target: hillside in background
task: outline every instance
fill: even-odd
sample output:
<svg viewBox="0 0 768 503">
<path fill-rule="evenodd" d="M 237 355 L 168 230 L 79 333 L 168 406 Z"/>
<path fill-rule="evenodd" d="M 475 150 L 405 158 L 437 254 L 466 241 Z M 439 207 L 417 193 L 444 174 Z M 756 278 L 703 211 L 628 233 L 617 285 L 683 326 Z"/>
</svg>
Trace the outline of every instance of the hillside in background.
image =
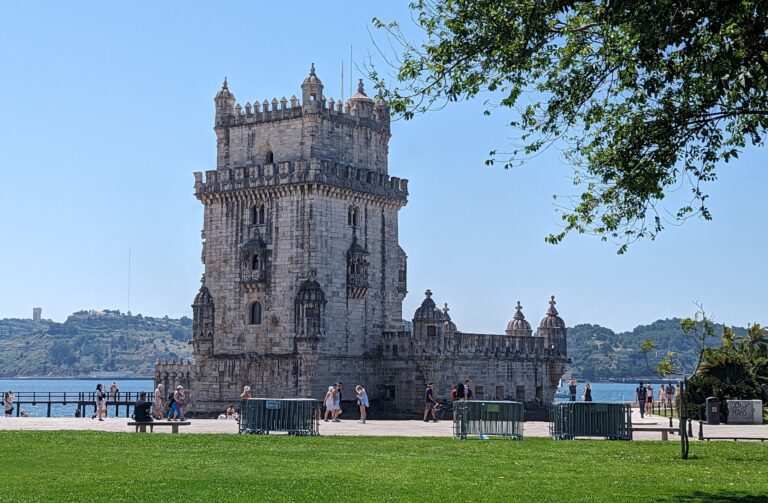
<svg viewBox="0 0 768 503">
<path fill-rule="evenodd" d="M 138 376 L 152 376 L 156 360 L 192 359 L 192 349 L 188 342 L 191 336 L 192 319 L 185 317 L 180 319 L 143 317 L 107 310 L 103 311 L 81 311 L 73 314 L 63 324 L 45 320 L 36 322 L 26 319 L 0 319 L 0 378 L 37 376 L 78 377 L 102 375 Z M 667 319 L 640 326 L 629 332 L 616 333 L 599 325 L 583 324 L 568 329 L 568 354 L 573 360 L 570 370 L 579 378 L 592 380 L 623 379 L 653 376 L 646 366 L 639 344 L 648 339 L 654 339 L 659 347 L 651 357 L 652 366 L 668 351 L 676 352 L 686 368 L 692 368 L 696 355 L 680 329 L 680 319 Z M 735 327 L 736 336 L 747 334 L 744 328 Z M 719 345 L 720 340 L 712 340 L 709 345 Z"/>
<path fill-rule="evenodd" d="M 658 348 L 648 356 L 652 368 L 669 351 L 675 352 L 685 370 L 689 371 L 694 367 L 697 354 L 693 349 L 690 339 L 685 336 L 680 328 L 680 319 L 674 318 L 656 321 L 648 325 L 641 325 L 628 332 L 616 333 L 599 325 L 583 324 L 568 329 L 567 343 L 568 355 L 573 361 L 571 367 L 573 374 L 582 378 L 593 380 L 620 379 L 656 376 L 647 367 L 640 345 L 647 339 L 654 339 Z M 719 334 L 721 330 L 717 330 L 718 337 L 708 342 L 708 346 L 720 346 Z M 733 327 L 737 336 L 746 336 L 746 329 L 739 327 Z"/>
<path fill-rule="evenodd" d="M 45 320 L 35 322 L 28 319 L 0 319 L 0 377 L 54 376 L 58 377 L 99 375 L 152 376 L 155 361 L 167 359 L 189 359 L 192 355 L 192 349 L 188 342 L 191 336 L 192 319 L 184 317 L 179 319 L 143 317 L 122 314 L 117 311 L 81 311 L 72 315 L 63 324 Z"/>
</svg>

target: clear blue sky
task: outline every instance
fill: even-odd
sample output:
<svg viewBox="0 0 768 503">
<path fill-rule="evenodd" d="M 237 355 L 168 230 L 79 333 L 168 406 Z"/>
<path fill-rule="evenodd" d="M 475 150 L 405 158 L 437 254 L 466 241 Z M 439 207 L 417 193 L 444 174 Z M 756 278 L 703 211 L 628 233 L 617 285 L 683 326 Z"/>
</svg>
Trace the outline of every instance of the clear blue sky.
<svg viewBox="0 0 768 503">
<path fill-rule="evenodd" d="M 32 306 L 42 306 L 44 317 L 60 321 L 76 309 L 128 308 L 128 252 L 132 253 L 130 309 L 148 315 L 191 316 L 190 304 L 199 286 L 202 206 L 193 196 L 193 172 L 215 168 L 214 97 L 226 75 L 239 103 L 296 95 L 312 61 L 326 87 L 326 96 L 339 99 L 341 60 L 349 73 L 350 44 L 358 66 L 373 49 L 369 32 L 373 16 L 410 23 L 406 2 L 130 2 L 29 2 L 0 2 L 0 224 L 3 232 L 0 250 L 0 317 L 31 317 Z M 545 245 L 543 237 L 558 226 L 551 195 L 573 193 L 569 167 L 553 155 L 543 156 L 514 171 L 485 167 L 483 161 L 490 148 L 503 148 L 511 133 L 504 128 L 505 114 L 484 118 L 481 103 L 459 103 L 441 112 L 394 124 L 390 150 L 390 174 L 410 179 L 410 202 L 400 213 L 401 244 L 409 256 L 409 294 L 404 304 L 404 317 L 410 318 L 429 287 L 438 303 L 449 302 L 453 319 L 463 331 L 502 333 L 519 298 L 532 325 L 544 315 L 550 294 L 556 295 L 560 313 L 569 325 L 591 321 L 620 331 L 661 318 L 693 314 L 697 300 L 720 321 L 740 325 L 765 321 L 767 227 L 764 194 L 768 179 L 766 149 L 749 149 L 738 162 L 720 170 L 720 180 L 709 186 L 714 222 L 693 221 L 663 233 L 656 242 L 637 242 L 624 257 L 615 255 L 616 246 L 588 236 L 572 236 L 559 246 Z"/>
</svg>

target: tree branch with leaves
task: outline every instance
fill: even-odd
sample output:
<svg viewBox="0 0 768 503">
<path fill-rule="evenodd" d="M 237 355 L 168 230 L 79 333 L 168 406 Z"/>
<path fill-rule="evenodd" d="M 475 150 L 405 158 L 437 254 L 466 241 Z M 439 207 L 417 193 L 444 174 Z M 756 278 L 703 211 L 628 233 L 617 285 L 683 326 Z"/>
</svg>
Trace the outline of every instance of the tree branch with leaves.
<svg viewBox="0 0 768 503">
<path fill-rule="evenodd" d="M 387 72 L 381 74 L 373 61 L 369 71 L 394 111 L 407 119 L 457 101 L 485 97 L 485 114 L 497 113 L 505 108 L 514 112 L 508 126 L 520 133 L 506 154 L 492 149 L 485 163 L 512 168 L 553 145 L 561 146 L 574 171 L 573 180 L 581 194 L 567 199 L 560 207 L 562 227 L 545 238 L 548 243 L 559 243 L 571 232 L 593 234 L 616 243 L 620 254 L 636 239 L 656 237 L 667 225 L 678 225 L 693 216 L 711 219 L 704 185 L 717 179 L 717 166 L 735 159 L 748 144 L 762 145 L 768 125 L 768 0 L 694 1 L 689 2 L 608 0 L 542 2 L 537 0 L 418 0 L 410 4 L 414 21 L 422 29 L 423 41 L 410 41 L 396 24 L 374 19 L 374 25 L 385 32 L 395 57 L 380 50 Z M 661 203 L 683 185 L 688 187 L 689 193 L 670 210 Z M 398 83 L 392 87 L 384 85 L 390 78 Z"/>
</svg>

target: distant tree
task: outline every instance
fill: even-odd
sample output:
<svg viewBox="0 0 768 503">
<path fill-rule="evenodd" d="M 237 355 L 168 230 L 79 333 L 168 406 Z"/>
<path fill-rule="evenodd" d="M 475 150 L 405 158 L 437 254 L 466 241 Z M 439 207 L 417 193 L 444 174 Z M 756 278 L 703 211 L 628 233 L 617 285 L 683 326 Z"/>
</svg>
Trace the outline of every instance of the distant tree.
<svg viewBox="0 0 768 503">
<path fill-rule="evenodd" d="M 575 172 L 574 183 L 582 193 L 562 206 L 563 229 L 545 238 L 550 243 L 559 243 L 569 232 L 592 233 L 617 243 L 621 254 L 634 239 L 654 237 L 670 223 L 677 224 L 692 216 L 711 219 L 703 183 L 716 180 L 716 166 L 734 160 L 747 144 L 762 145 L 768 122 L 768 0 L 690 1 L 569 0 L 554 2 L 535 0 L 417 0 L 410 4 L 415 22 L 423 29 L 425 40 L 417 44 L 405 37 L 396 24 L 373 19 L 375 25 L 386 30 L 391 42 L 398 43 L 396 59 L 380 50 L 394 70 L 394 77 L 401 86 L 385 87 L 388 75 L 379 74 L 373 66 L 370 73 L 395 111 L 407 119 L 455 101 L 491 94 L 484 104 L 486 115 L 508 107 L 517 113 L 509 125 L 520 133 L 508 152 L 491 151 L 487 164 L 502 161 L 507 169 L 554 144 L 562 147 Z M 659 205 L 674 190 L 687 184 L 690 196 L 669 211 Z"/>
</svg>

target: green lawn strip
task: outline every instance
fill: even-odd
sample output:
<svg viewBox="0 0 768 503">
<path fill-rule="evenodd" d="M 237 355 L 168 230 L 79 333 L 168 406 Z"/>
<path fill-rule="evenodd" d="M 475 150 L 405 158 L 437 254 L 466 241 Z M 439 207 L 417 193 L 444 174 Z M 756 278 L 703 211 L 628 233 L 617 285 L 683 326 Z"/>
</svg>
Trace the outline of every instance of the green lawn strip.
<svg viewBox="0 0 768 503">
<path fill-rule="evenodd" d="M 418 501 L 422 500 L 483 501 L 682 501 L 712 500 L 729 495 L 757 498 L 768 495 L 768 450 L 762 444 L 726 442 L 691 444 L 692 459 L 679 460 L 679 443 L 667 442 L 555 441 L 533 438 L 518 442 L 498 439 L 487 441 L 440 438 L 365 437 L 313 437 L 210 435 L 154 435 L 90 432 L 4 432 L 0 432 L 0 501 L 141 501 L 149 499 L 196 501 Z"/>
</svg>

